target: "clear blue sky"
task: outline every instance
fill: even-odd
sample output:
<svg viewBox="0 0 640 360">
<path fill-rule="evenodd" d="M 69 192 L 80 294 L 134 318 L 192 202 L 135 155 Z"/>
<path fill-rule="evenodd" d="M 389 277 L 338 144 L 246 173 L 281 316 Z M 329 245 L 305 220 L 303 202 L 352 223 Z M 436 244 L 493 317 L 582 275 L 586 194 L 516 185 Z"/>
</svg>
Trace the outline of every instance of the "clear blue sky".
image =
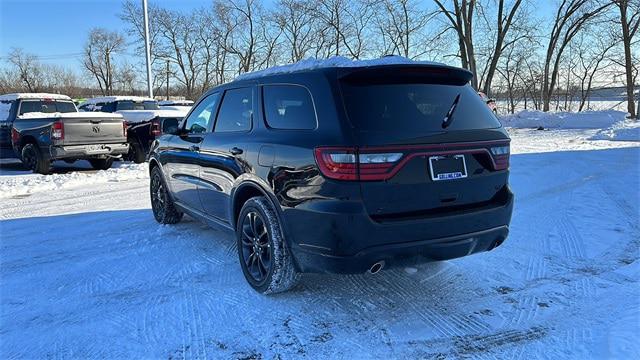
<svg viewBox="0 0 640 360">
<path fill-rule="evenodd" d="M 88 33 L 91 28 L 98 27 L 124 31 L 126 26 L 118 17 L 123 2 L 119 0 L 0 0 L 0 58 L 4 59 L 12 47 L 22 47 L 26 52 L 35 54 L 48 63 L 52 63 L 71 66 L 79 66 L 79 59 Z M 160 5 L 165 8 L 178 9 L 188 9 L 209 6 L 212 0 L 148 0 L 148 2 Z"/>
</svg>

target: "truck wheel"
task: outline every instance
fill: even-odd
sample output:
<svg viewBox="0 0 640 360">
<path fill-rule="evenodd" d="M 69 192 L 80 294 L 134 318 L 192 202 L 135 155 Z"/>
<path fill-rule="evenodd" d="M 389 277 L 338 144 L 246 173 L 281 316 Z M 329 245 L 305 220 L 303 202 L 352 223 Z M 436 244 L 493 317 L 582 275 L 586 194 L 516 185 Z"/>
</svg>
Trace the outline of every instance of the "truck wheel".
<svg viewBox="0 0 640 360">
<path fill-rule="evenodd" d="M 97 170 L 106 170 L 110 168 L 112 166 L 113 162 L 113 158 L 107 158 L 103 159 L 89 159 L 89 161 L 92 167 Z"/>
<path fill-rule="evenodd" d="M 159 167 L 154 167 L 151 172 L 150 189 L 150 195 L 154 217 L 159 224 L 176 224 L 182 219 L 183 213 L 176 209 L 172 200 L 168 193 L 168 190 L 161 171 Z"/>
<path fill-rule="evenodd" d="M 299 279 L 299 274 L 295 268 L 292 256 L 286 245 L 279 220 L 271 203 L 264 197 L 255 197 L 248 200 L 241 209 L 236 228 L 237 246 L 241 268 L 248 283 L 258 292 L 264 294 L 270 294 L 288 291 L 296 285 Z"/>
<path fill-rule="evenodd" d="M 47 159 L 45 159 L 39 148 L 36 144 L 29 143 L 25 145 L 22 149 L 21 154 L 21 158 L 24 165 L 31 170 L 36 173 L 45 175 L 49 173 L 51 169 L 51 162 Z"/>
<path fill-rule="evenodd" d="M 127 157 L 129 161 L 133 161 L 134 163 L 139 164 L 145 162 L 146 158 L 146 156 L 142 147 L 140 143 L 136 141 L 134 141 L 130 143 L 129 150 Z"/>
</svg>

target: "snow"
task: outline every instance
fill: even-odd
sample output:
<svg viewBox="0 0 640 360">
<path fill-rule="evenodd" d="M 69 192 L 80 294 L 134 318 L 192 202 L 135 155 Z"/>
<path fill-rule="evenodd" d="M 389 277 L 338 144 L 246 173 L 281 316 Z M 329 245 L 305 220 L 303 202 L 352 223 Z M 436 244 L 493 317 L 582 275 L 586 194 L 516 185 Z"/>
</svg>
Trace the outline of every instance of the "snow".
<svg viewBox="0 0 640 360">
<path fill-rule="evenodd" d="M 18 99 L 47 99 L 68 100 L 72 99 L 68 96 L 59 94 L 43 93 L 12 93 L 8 94 L 0 95 L 0 101 L 14 101 Z"/>
<path fill-rule="evenodd" d="M 593 140 L 603 140 L 626 141 L 640 141 L 640 121 L 636 121 L 628 120 L 629 121 L 620 122 L 616 124 L 610 128 L 601 130 L 589 139 Z"/>
<path fill-rule="evenodd" d="M 121 181 L 148 179 L 148 169 L 146 165 L 125 163 L 108 170 L 103 170 L 93 173 L 76 171 L 65 173 L 57 173 L 50 175 L 29 174 L 24 174 L 12 176 L 0 176 L 0 199 L 23 196 L 45 191 L 57 191 L 63 189 L 78 187 L 92 187 L 96 185 L 112 182 L 123 182 Z"/>
<path fill-rule="evenodd" d="M 146 165 L 123 164 L 107 171 L 93 172 L 84 165 L 57 165 L 55 174 L 47 177 L 27 173 L 14 165 L 0 163 L 0 244 L 2 259 L 0 270 L 0 331 L 2 335 L 0 358 L 512 358 L 640 358 L 640 304 L 640 201 L 640 142 L 589 140 L 599 129 L 554 129 L 546 131 L 509 127 L 512 138 L 511 185 L 517 199 L 509 239 L 493 251 L 455 260 L 428 264 L 412 263 L 374 275 L 304 275 L 301 284 L 291 292 L 275 296 L 260 296 L 242 278 L 232 234 L 210 228 L 188 218 L 176 226 L 158 226 L 151 213 Z"/>
<path fill-rule="evenodd" d="M 31 112 L 17 116 L 22 119 L 43 118 L 80 118 L 84 119 L 89 118 L 122 118 L 122 115 L 116 113 L 96 112 L 71 112 L 63 113 L 57 112 L 53 113 Z"/>
<path fill-rule="evenodd" d="M 122 110 L 115 112 L 122 115 L 127 122 L 131 123 L 135 123 L 147 121 L 158 117 L 171 118 L 169 117 L 181 118 L 185 117 L 188 113 L 190 108 L 185 108 L 181 109 L 173 109 L 151 110 Z"/>
<path fill-rule="evenodd" d="M 299 71 L 323 68 L 340 67 L 366 67 L 386 65 L 413 64 L 445 65 L 444 64 L 427 61 L 416 61 L 400 56 L 386 56 L 378 59 L 360 60 L 354 60 L 339 56 L 334 56 L 327 59 L 320 59 L 310 58 L 288 65 L 276 66 L 266 69 L 242 74 L 236 77 L 235 81 L 257 78 L 265 76 L 280 74 L 290 73 Z"/>
<path fill-rule="evenodd" d="M 187 106 L 191 107 L 194 103 L 194 101 L 188 100 L 162 100 L 164 101 L 159 101 L 158 105 L 163 107 L 167 106 Z"/>
<path fill-rule="evenodd" d="M 540 127 L 558 129 L 601 129 L 610 127 L 617 122 L 624 121 L 626 113 L 619 111 L 612 110 L 600 111 L 589 111 L 577 113 L 557 112 L 546 112 L 539 111 L 525 110 L 513 115 L 505 115 L 500 117 L 501 122 L 505 127 L 526 128 L 535 128 Z"/>
<path fill-rule="evenodd" d="M 97 97 L 88 99 L 83 102 L 78 106 L 84 106 L 82 105 L 89 104 L 108 103 L 118 101 L 132 101 L 136 102 L 149 101 L 156 101 L 153 99 L 145 97 L 131 96 L 106 96 L 104 97 Z"/>
</svg>

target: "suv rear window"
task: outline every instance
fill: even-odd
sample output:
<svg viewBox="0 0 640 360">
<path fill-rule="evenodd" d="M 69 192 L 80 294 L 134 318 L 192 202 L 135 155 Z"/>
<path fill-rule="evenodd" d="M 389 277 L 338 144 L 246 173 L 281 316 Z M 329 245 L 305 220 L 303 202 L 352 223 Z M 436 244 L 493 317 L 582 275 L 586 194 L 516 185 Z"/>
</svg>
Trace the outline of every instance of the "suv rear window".
<svg viewBox="0 0 640 360">
<path fill-rule="evenodd" d="M 19 115 L 35 112 L 50 113 L 60 112 L 61 113 L 77 112 L 75 105 L 71 101 L 47 100 L 22 100 L 20 106 L 20 111 Z"/>
<path fill-rule="evenodd" d="M 137 102 L 125 100 L 126 101 L 116 101 L 116 111 L 125 110 L 158 110 L 160 105 L 155 101 L 141 101 Z"/>
<path fill-rule="evenodd" d="M 265 85 L 263 88 L 263 100 L 266 122 L 269 127 L 275 129 L 286 129 L 309 130 L 315 129 L 317 125 L 315 110 L 311 96 L 308 90 L 302 86 L 288 85 Z"/>
<path fill-rule="evenodd" d="M 435 84 L 403 84 L 357 85 L 343 83 L 342 87 L 343 97 L 349 118 L 355 128 L 360 132 L 377 133 L 385 133 L 389 138 L 398 139 L 414 138 L 444 131 L 499 128 L 501 124 L 487 106 L 470 86 Z M 452 107 L 458 95 L 460 95 L 459 101 L 446 129 L 442 126 L 444 119 Z"/>
</svg>

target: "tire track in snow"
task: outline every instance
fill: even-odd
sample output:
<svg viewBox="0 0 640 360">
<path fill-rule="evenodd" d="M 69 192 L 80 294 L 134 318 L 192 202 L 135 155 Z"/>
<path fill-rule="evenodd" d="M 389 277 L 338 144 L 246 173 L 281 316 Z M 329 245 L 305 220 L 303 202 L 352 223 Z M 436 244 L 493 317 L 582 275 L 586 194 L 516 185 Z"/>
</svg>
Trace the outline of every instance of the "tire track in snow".
<svg viewBox="0 0 640 360">
<path fill-rule="evenodd" d="M 546 262 L 544 258 L 540 257 L 534 255 L 530 257 L 527 263 L 527 268 L 525 278 L 530 281 L 535 280 L 546 277 Z"/>
</svg>

